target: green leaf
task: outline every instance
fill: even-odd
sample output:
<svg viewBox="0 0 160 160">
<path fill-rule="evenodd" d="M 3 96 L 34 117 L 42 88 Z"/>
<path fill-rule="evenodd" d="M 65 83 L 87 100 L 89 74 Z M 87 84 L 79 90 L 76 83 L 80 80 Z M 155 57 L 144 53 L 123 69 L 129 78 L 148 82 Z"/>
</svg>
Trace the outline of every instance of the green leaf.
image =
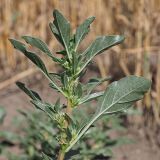
<svg viewBox="0 0 160 160">
<path fill-rule="evenodd" d="M 31 103 L 38 109 L 39 109 L 44 112 L 48 114 L 51 119 L 52 117 L 53 112 L 54 114 L 54 110 L 51 105 L 47 103 L 43 103 L 42 101 L 36 100 L 31 100 Z"/>
<path fill-rule="evenodd" d="M 63 41 L 59 33 L 59 32 L 54 23 L 56 22 L 54 20 L 52 24 L 50 21 L 49 26 L 50 28 L 55 37 L 62 45 L 63 46 L 64 46 Z"/>
<path fill-rule="evenodd" d="M 23 39 L 32 46 L 35 47 L 36 47 L 45 53 L 49 56 L 52 57 L 52 54 L 48 48 L 48 46 L 41 40 L 37 38 L 29 36 L 22 36 Z"/>
<path fill-rule="evenodd" d="M 55 90 L 58 91 L 58 90 L 53 83 L 49 83 L 49 87 L 50 87 Z"/>
<path fill-rule="evenodd" d="M 108 88 L 105 93 L 103 99 L 102 97 L 101 106 L 98 110 L 99 114 L 103 112 L 103 114 L 109 113 L 113 113 L 121 111 L 127 109 L 134 104 L 134 102 L 139 100 L 143 98 L 145 93 L 148 91 L 151 85 L 151 82 L 148 80 L 142 77 L 132 76 L 130 76 L 126 77 L 121 79 L 121 80 L 113 82 Z"/>
<path fill-rule="evenodd" d="M 66 19 L 58 10 L 54 10 L 53 14 L 54 18 L 54 31 L 56 27 L 56 30 L 58 36 L 59 36 L 63 43 L 63 45 L 65 48 L 67 52 L 68 58 L 70 59 L 71 57 L 69 56 L 71 56 L 69 52 L 69 48 L 70 36 L 70 24 L 68 20 L 66 20 Z M 53 25 L 52 26 L 53 28 Z"/>
<path fill-rule="evenodd" d="M 9 39 L 11 43 L 14 47 L 20 51 L 35 64 L 44 74 L 51 82 L 53 86 L 54 85 L 57 90 L 61 92 L 61 93 L 65 95 L 61 89 L 62 88 L 59 88 L 51 78 L 47 70 L 45 65 L 42 60 L 41 60 L 39 56 L 36 55 L 36 54 L 29 51 L 28 52 L 24 44 L 21 42 L 14 39 Z"/>
<path fill-rule="evenodd" d="M 73 61 L 71 62 L 73 62 L 72 66 L 72 70 L 73 74 L 75 74 L 77 70 L 78 64 L 79 66 L 78 55 L 77 57 L 76 53 L 72 54 L 73 56 Z"/>
<path fill-rule="evenodd" d="M 35 47 L 36 47 L 46 54 L 51 58 L 53 58 L 51 59 L 56 62 L 60 62 L 62 61 L 58 58 L 54 57 L 46 44 L 47 43 L 45 43 L 41 40 L 37 38 L 29 36 L 22 36 L 23 39 L 32 46 Z"/>
<path fill-rule="evenodd" d="M 55 104 L 54 108 L 56 112 L 59 112 L 62 107 L 60 103 L 60 98 L 58 98 Z"/>
<path fill-rule="evenodd" d="M 97 93 L 93 93 L 83 97 L 83 98 L 80 99 L 79 104 L 79 105 L 87 102 L 97 98 L 103 96 L 104 92 L 95 92 Z"/>
<path fill-rule="evenodd" d="M 3 139 L 4 140 L 14 144 L 19 140 L 19 138 L 18 134 L 16 134 L 12 132 L 6 131 L 0 131 L 0 135 L 1 143 Z"/>
<path fill-rule="evenodd" d="M 83 92 L 82 89 L 82 84 L 80 83 L 79 82 L 76 88 L 76 92 L 78 97 L 81 97 Z"/>
<path fill-rule="evenodd" d="M 88 83 L 84 85 L 83 90 L 87 92 L 87 95 L 91 94 L 92 91 L 99 85 L 106 81 L 110 80 L 111 78 L 112 77 L 107 77 L 105 78 L 91 78 L 88 82 Z"/>
<path fill-rule="evenodd" d="M 40 57 L 36 55 L 36 54 L 29 51 L 28 52 L 25 46 L 22 42 L 12 39 L 9 39 L 12 44 L 15 48 L 19 50 L 28 58 L 39 68 L 40 68 L 45 75 L 49 75 L 48 74 L 47 70 L 43 62 L 40 58 Z"/>
<path fill-rule="evenodd" d="M 61 109 L 60 101 L 59 99 L 57 100 L 55 105 L 52 105 L 48 103 L 43 103 L 42 100 L 38 94 L 39 93 L 35 93 L 37 92 L 31 90 L 25 86 L 26 85 L 20 82 L 18 82 L 16 83 L 18 87 L 22 90 L 32 99 L 31 102 L 31 103 L 35 105 L 35 107 L 43 111 L 49 115 L 51 119 L 52 118 L 53 120 L 52 114 L 56 112 Z"/>
<path fill-rule="evenodd" d="M 79 74 L 90 62 L 95 56 L 108 49 L 111 47 L 116 45 L 120 43 L 124 40 L 124 36 L 114 35 L 110 36 L 102 36 L 97 38 L 84 52 L 83 54 L 82 52 L 82 58 L 83 56 L 82 61 L 83 63 L 81 64 L 81 68 L 78 73 Z"/>
<path fill-rule="evenodd" d="M 85 134 L 95 121 L 96 121 L 101 117 L 104 115 L 114 113 L 119 112 L 123 110 L 127 109 L 132 106 L 135 102 L 143 98 L 144 94 L 148 91 L 151 85 L 151 82 L 148 80 L 142 77 L 130 76 L 126 77 L 121 79 L 121 80 L 113 82 L 109 86 L 106 90 L 100 102 L 100 105 L 95 114 L 91 119 L 80 131 L 76 138 L 71 142 L 69 147 L 66 150 L 67 153 L 77 141 Z"/>
<path fill-rule="evenodd" d="M 51 80 L 52 78 L 55 82 L 55 80 L 60 81 L 61 79 L 61 74 L 57 73 L 50 72 L 52 73 L 49 73 Z"/>
<path fill-rule="evenodd" d="M 44 102 L 44 104 L 42 101 L 36 100 L 31 100 L 31 103 L 38 109 L 39 109 L 48 115 L 51 119 L 51 120 L 56 121 L 57 121 L 57 115 L 60 115 L 59 112 L 62 107 L 62 105 L 60 104 L 56 104 L 59 103 L 57 99 L 57 101 L 55 105 L 54 105 L 47 103 Z"/>
<path fill-rule="evenodd" d="M 66 89 L 68 85 L 68 77 L 65 72 L 64 74 L 62 74 L 61 78 L 61 82 L 63 85 L 64 89 Z"/>
<path fill-rule="evenodd" d="M 43 103 L 40 97 L 36 92 L 31 90 L 25 86 L 26 85 L 20 82 L 18 82 L 16 83 L 18 87 L 22 90 L 32 99 L 31 102 L 36 108 L 41 110 L 48 114 L 50 118 L 54 120 L 53 115 L 53 114 L 57 112 L 61 107 L 59 100 L 58 99 L 55 105 L 52 105 L 48 103 Z"/>
<path fill-rule="evenodd" d="M 94 21 L 95 17 L 91 17 L 87 19 L 77 28 L 75 36 L 75 52 L 77 50 L 78 46 L 82 40 L 83 40 L 90 30 L 90 24 Z"/>
<path fill-rule="evenodd" d="M 47 154 L 42 153 L 42 160 L 51 160 L 51 158 L 46 155 Z"/>
<path fill-rule="evenodd" d="M 61 51 L 57 51 L 56 54 L 66 55 L 66 50 L 59 50 Z"/>
<path fill-rule="evenodd" d="M 27 88 L 24 83 L 18 82 L 16 82 L 16 85 L 30 97 L 31 99 L 35 100 L 39 99 L 37 100 L 41 100 L 40 96 L 38 95 L 39 94 L 34 91 Z"/>
</svg>

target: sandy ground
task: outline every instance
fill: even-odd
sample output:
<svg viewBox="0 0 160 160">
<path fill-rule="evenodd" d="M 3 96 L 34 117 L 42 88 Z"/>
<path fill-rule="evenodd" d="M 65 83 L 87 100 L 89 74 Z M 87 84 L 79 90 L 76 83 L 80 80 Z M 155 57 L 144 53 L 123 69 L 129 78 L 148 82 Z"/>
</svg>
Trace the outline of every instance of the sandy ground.
<svg viewBox="0 0 160 160">
<path fill-rule="evenodd" d="M 153 148 L 151 144 L 146 140 L 145 136 L 138 131 L 129 131 L 126 133 L 126 137 L 127 136 L 135 141 L 135 143 L 129 144 L 124 145 L 116 148 L 113 151 L 115 156 L 114 156 L 113 160 L 160 160 L 160 151 L 157 149 Z M 29 100 L 24 93 L 23 93 L 16 89 L 16 88 L 15 84 L 3 90 L 0 91 L 0 105 L 5 107 L 7 111 L 7 116 L 5 120 L 3 128 L 1 125 L 0 129 L 14 130 L 14 129 L 10 124 L 14 116 L 17 116 L 17 109 L 22 109 L 26 110 L 31 109 L 29 102 Z M 41 79 L 42 80 L 37 80 L 34 84 L 30 86 L 31 88 L 36 90 L 41 93 L 42 97 L 43 97 L 51 102 L 54 102 L 58 95 L 55 93 L 48 87 L 45 89 L 39 85 L 43 80 Z M 0 160 L 2 160 L 2 157 L 0 157 Z M 29 81 L 25 82 L 28 83 L 28 82 Z"/>
</svg>

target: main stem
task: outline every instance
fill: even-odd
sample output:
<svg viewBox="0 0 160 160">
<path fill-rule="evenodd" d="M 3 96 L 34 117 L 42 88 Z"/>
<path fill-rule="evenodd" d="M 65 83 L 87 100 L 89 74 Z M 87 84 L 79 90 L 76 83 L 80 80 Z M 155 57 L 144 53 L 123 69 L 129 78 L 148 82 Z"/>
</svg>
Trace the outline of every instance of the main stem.
<svg viewBox="0 0 160 160">
<path fill-rule="evenodd" d="M 65 154 L 64 152 L 60 150 L 58 157 L 58 160 L 64 160 Z"/>
<path fill-rule="evenodd" d="M 71 103 L 69 99 L 67 99 L 67 104 L 66 113 L 70 116 L 72 114 L 72 110 Z"/>
<path fill-rule="evenodd" d="M 67 99 L 67 104 L 66 113 L 69 115 L 71 115 L 72 111 L 71 103 L 69 99 Z M 64 160 L 65 156 L 65 152 L 61 149 L 59 152 L 58 159 L 59 160 Z M 66 122 L 66 128 L 67 128 L 69 124 Z"/>
</svg>

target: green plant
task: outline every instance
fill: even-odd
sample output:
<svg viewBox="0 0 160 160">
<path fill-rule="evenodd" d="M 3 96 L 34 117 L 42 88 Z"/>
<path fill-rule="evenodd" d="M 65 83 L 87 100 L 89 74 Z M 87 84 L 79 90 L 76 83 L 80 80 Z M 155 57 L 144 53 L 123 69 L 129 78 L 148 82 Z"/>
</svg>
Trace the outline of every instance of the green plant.
<svg viewBox="0 0 160 160">
<path fill-rule="evenodd" d="M 0 153 L 10 160 L 37 160 L 41 158 L 41 154 L 39 153 L 43 152 L 49 155 L 56 153 L 56 149 L 57 145 L 56 144 L 56 140 L 52 137 L 54 136 L 55 138 L 57 132 L 54 128 L 54 122 L 43 113 L 39 111 L 33 112 L 34 111 L 30 112 L 19 111 L 20 113 L 17 120 L 17 116 L 12 122 L 16 130 L 20 131 L 19 132 L 18 134 L 14 131 L 1 131 L 0 134 L 0 148 L 1 146 L 2 150 Z M 9 151 L 8 150 L 12 145 L 21 151 L 21 154 L 16 154 Z M 41 119 L 41 121 L 38 120 Z"/>
<path fill-rule="evenodd" d="M 53 158 L 54 156 L 59 160 L 64 160 L 66 153 L 69 153 L 73 147 L 90 129 L 96 121 L 104 116 L 115 114 L 122 111 L 127 109 L 133 105 L 135 101 L 139 100 L 143 98 L 144 93 L 146 93 L 150 87 L 151 82 L 142 77 L 130 76 L 121 79 L 121 80 L 114 82 L 109 85 L 105 91 L 98 92 L 94 93 L 94 88 L 98 85 L 104 82 L 106 79 L 92 79 L 86 84 L 81 84 L 80 79 L 85 73 L 85 69 L 94 57 L 99 54 L 113 46 L 114 46 L 120 43 L 124 40 L 124 37 L 119 35 L 103 36 L 98 37 L 84 52 L 80 53 L 77 50 L 80 43 L 85 37 L 88 33 L 90 29 L 90 25 L 95 18 L 91 17 L 84 21 L 77 29 L 75 34 L 71 34 L 70 24 L 58 10 L 53 11 L 54 20 L 53 23 L 50 23 L 50 27 L 52 32 L 56 38 L 65 49 L 56 53 L 63 55 L 62 58 L 57 58 L 48 48 L 46 44 L 42 41 L 40 39 L 28 36 L 24 36 L 22 37 L 26 42 L 32 46 L 36 47 L 51 58 L 53 61 L 58 63 L 65 70 L 61 73 L 52 73 L 48 71 L 45 65 L 38 55 L 28 50 L 24 43 L 10 38 L 10 41 L 14 47 L 20 51 L 36 65 L 42 72 L 50 82 L 50 86 L 54 89 L 60 93 L 65 97 L 67 101 L 66 105 L 61 105 L 59 97 L 55 104 L 51 104 L 44 101 L 41 98 L 36 92 L 29 89 L 22 82 L 17 82 L 17 86 L 25 92 L 31 99 L 31 103 L 37 108 L 45 112 L 56 124 L 58 131 L 56 138 L 58 142 L 60 150 L 58 154 L 52 156 L 43 154 L 44 159 L 47 160 Z M 80 105 L 99 97 L 101 97 L 98 102 L 98 107 L 94 114 L 89 120 L 82 124 L 74 119 L 76 118 L 72 116 L 72 110 Z"/>
<path fill-rule="evenodd" d="M 58 148 L 57 141 L 52 137 L 56 137 L 57 131 L 54 127 L 55 125 L 51 119 L 44 113 L 38 110 L 34 111 L 36 112 L 30 111 L 28 112 L 20 111 L 18 118 L 13 119 L 13 124 L 15 127 L 15 129 L 19 131 L 18 133 L 5 131 L 0 132 L 0 148 L 2 148 L 2 152 L 0 149 L 0 153 L 9 160 L 40 160 L 42 155 L 38 154 L 42 152 L 48 155 L 55 155 Z M 120 145 L 128 142 L 128 139 L 122 137 L 110 138 L 110 132 L 114 132 L 118 130 L 125 130 L 122 124 L 122 122 L 118 115 L 116 116 L 106 116 L 95 124 L 96 126 L 91 129 L 89 133 L 84 136 L 75 147 L 75 151 L 80 154 L 77 154 L 68 159 L 84 160 L 92 159 L 96 160 L 103 159 L 110 159 L 112 156 L 112 148 Z M 77 120 L 82 121 L 87 118 L 88 114 L 86 114 L 92 110 L 94 106 L 86 105 L 90 107 L 84 108 L 84 107 L 76 109 L 73 114 Z M 17 154 L 13 153 L 8 150 L 12 146 L 21 149 L 21 154 Z M 41 121 L 38 120 L 41 119 Z"/>
</svg>

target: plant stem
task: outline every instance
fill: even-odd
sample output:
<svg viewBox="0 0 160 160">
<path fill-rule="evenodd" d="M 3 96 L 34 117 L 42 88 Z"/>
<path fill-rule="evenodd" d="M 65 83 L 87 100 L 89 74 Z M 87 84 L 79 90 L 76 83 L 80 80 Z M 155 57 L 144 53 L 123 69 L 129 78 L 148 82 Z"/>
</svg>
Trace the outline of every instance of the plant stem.
<svg viewBox="0 0 160 160">
<path fill-rule="evenodd" d="M 64 160 L 65 154 L 61 149 L 58 156 L 58 159 L 56 160 Z"/>
<path fill-rule="evenodd" d="M 71 103 L 69 99 L 67 99 L 67 104 L 66 113 L 69 115 L 71 115 L 72 111 Z M 64 150 L 60 150 L 59 152 L 58 159 L 56 160 L 64 160 L 65 156 L 65 152 L 62 151 Z M 66 125 L 65 127 L 67 128 L 69 124 L 66 122 L 65 126 Z"/>
<path fill-rule="evenodd" d="M 71 103 L 69 99 L 67 99 L 67 104 L 66 113 L 69 115 L 71 115 L 72 111 Z"/>
</svg>

